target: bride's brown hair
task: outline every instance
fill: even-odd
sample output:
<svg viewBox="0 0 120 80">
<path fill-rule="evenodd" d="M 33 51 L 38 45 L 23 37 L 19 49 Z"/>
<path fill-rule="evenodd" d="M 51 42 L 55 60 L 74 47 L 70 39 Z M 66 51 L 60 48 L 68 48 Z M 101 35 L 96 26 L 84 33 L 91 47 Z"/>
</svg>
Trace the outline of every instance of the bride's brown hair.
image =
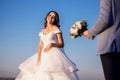
<svg viewBox="0 0 120 80">
<path fill-rule="evenodd" d="M 60 22 L 58 13 L 55 11 L 52 11 L 48 12 L 48 14 L 46 16 L 44 24 L 44 28 L 46 28 L 47 24 L 47 19 L 48 15 L 52 12 L 55 13 L 56 17 L 55 15 L 55 21 L 54 19 L 53 25 L 57 25 L 55 26 L 60 27 Z"/>
</svg>

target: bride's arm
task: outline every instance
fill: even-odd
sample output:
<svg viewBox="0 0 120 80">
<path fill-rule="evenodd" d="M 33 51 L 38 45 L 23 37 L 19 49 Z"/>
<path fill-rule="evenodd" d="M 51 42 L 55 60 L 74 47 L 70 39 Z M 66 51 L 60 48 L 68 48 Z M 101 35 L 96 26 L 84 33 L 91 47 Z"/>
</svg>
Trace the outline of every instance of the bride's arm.
<svg viewBox="0 0 120 80">
<path fill-rule="evenodd" d="M 63 38 L 61 33 L 57 33 L 57 36 L 56 34 L 58 41 L 58 43 L 52 43 L 48 44 L 48 45 L 44 50 L 44 52 L 50 51 L 48 50 L 52 47 L 56 47 L 63 48 L 64 47 L 64 43 Z"/>
<path fill-rule="evenodd" d="M 37 60 L 37 64 L 39 64 L 41 57 L 41 52 L 43 47 L 43 43 L 41 39 L 38 45 L 38 51 Z"/>
<path fill-rule="evenodd" d="M 53 43 L 53 45 L 51 46 L 56 47 L 63 48 L 64 47 L 64 43 L 62 35 L 62 33 L 57 33 L 56 36 L 57 34 L 58 43 Z"/>
</svg>

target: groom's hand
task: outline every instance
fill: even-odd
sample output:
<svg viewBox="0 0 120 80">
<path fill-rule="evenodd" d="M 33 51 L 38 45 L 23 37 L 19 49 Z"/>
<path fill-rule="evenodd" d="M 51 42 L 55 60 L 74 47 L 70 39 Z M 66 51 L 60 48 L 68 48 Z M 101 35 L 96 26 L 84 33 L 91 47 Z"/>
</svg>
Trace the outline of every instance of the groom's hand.
<svg viewBox="0 0 120 80">
<path fill-rule="evenodd" d="M 88 30 L 86 30 L 83 32 L 83 36 L 84 36 L 89 39 L 91 38 L 89 34 L 88 35 Z"/>
</svg>

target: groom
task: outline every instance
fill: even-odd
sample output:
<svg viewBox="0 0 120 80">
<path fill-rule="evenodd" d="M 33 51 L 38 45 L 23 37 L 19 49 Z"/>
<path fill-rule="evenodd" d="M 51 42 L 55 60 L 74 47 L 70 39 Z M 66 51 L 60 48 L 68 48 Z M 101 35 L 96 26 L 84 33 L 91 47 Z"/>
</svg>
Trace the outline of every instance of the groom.
<svg viewBox="0 0 120 80">
<path fill-rule="evenodd" d="M 98 19 L 95 25 L 90 29 L 83 32 L 83 35 L 89 39 L 93 39 L 95 36 L 99 35 L 98 40 L 98 55 L 100 55 L 101 60 L 102 64 L 105 77 L 105 80 L 120 80 L 120 0 L 101 0 L 100 3 L 100 14 Z"/>
</svg>

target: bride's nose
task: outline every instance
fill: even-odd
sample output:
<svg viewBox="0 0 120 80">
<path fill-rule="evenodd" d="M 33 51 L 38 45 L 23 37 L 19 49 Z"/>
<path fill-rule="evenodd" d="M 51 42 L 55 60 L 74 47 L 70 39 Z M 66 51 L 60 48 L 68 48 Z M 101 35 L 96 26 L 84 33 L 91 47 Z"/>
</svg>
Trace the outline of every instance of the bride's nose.
<svg viewBox="0 0 120 80">
<path fill-rule="evenodd" d="M 54 16 L 50 16 L 50 19 L 54 19 Z"/>
</svg>

